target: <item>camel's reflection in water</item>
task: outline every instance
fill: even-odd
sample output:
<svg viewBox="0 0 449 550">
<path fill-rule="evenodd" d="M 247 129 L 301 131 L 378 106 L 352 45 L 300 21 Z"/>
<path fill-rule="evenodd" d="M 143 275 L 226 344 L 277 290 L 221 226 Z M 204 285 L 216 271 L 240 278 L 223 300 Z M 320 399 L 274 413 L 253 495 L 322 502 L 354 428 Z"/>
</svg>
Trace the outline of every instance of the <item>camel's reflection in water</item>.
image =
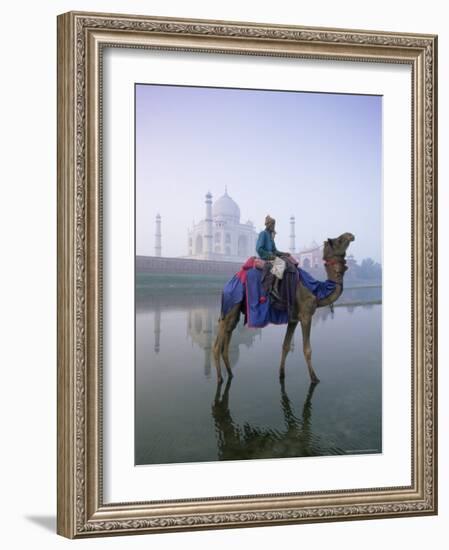
<svg viewBox="0 0 449 550">
<path fill-rule="evenodd" d="M 234 421 L 230 407 L 230 390 L 233 379 L 229 379 L 223 389 L 223 384 L 218 385 L 212 407 L 212 416 L 214 421 L 217 440 L 218 460 L 230 460 L 297 457 L 339 454 L 344 454 L 344 451 L 335 446 L 326 445 L 312 432 L 312 398 L 318 384 L 311 383 L 309 387 L 300 415 L 296 413 L 287 394 L 284 381 L 280 381 L 280 407 L 282 411 L 285 427 L 281 430 L 251 425 L 248 421 L 240 425 Z"/>
</svg>

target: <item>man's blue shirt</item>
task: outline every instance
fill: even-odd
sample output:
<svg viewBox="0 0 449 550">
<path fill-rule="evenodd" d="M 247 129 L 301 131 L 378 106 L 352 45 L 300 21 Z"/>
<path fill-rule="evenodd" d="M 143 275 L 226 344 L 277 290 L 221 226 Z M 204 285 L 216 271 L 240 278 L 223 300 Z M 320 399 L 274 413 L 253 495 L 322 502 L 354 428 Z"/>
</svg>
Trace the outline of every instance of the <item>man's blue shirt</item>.
<svg viewBox="0 0 449 550">
<path fill-rule="evenodd" d="M 256 250 L 259 257 L 263 259 L 267 259 L 271 256 L 276 255 L 277 251 L 271 232 L 265 229 L 259 233 L 258 239 L 256 245 Z"/>
</svg>

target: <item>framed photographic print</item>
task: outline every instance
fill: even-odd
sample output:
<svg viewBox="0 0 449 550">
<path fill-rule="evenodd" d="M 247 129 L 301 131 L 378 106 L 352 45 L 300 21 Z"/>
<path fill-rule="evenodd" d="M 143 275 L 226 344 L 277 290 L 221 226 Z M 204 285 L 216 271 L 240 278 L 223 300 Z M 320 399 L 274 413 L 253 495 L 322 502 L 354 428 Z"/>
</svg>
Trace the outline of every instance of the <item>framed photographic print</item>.
<svg viewBox="0 0 449 550">
<path fill-rule="evenodd" d="M 437 218 L 437 36 L 428 35 L 78 12 L 58 16 L 58 533 L 69 538 L 187 530 L 437 514 Z"/>
</svg>

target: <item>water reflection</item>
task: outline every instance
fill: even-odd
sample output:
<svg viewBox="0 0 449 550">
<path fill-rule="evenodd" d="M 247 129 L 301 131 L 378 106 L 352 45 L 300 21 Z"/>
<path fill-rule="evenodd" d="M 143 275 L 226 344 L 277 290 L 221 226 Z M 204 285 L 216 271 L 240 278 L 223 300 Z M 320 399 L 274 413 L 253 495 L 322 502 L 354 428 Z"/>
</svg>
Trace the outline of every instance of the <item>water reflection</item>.
<svg viewBox="0 0 449 550">
<path fill-rule="evenodd" d="M 209 308 L 201 307 L 189 309 L 187 317 L 187 333 L 192 342 L 199 346 L 204 352 L 204 371 L 206 376 L 209 377 L 213 363 L 212 350 L 212 346 L 218 330 L 217 313 Z M 241 346 L 251 348 L 255 342 L 256 338 L 261 338 L 261 329 L 251 329 L 245 326 L 241 322 L 234 332 L 230 346 L 230 359 L 232 365 L 237 365 L 239 360 Z"/>
<path fill-rule="evenodd" d="M 154 314 L 154 350 L 157 355 L 160 351 L 160 347 L 161 327 L 161 311 L 160 306 L 155 309 Z"/>
<path fill-rule="evenodd" d="M 211 304 L 209 300 L 201 302 L 201 306 L 197 306 L 196 301 L 187 309 L 186 333 L 191 342 L 200 347 L 204 353 L 203 367 L 206 378 L 210 376 L 213 365 L 212 346 L 217 333 L 219 310 L 217 306 L 217 298 Z M 248 327 L 243 324 L 243 315 L 238 325 L 233 333 L 230 346 L 230 360 L 233 367 L 237 366 L 239 362 L 240 350 L 242 346 L 248 349 L 254 345 L 257 339 L 260 340 L 262 336 L 262 329 Z M 146 308 L 153 311 L 154 319 L 154 351 L 157 355 L 161 350 L 161 337 L 162 333 L 163 309 L 168 312 L 172 310 L 157 301 Z M 312 319 L 313 326 L 319 323 L 325 323 L 329 320 L 333 320 L 339 309 L 352 314 L 356 306 L 369 309 L 374 306 L 370 303 L 362 305 L 343 305 L 338 308 L 328 307 L 317 310 Z M 291 351 L 295 350 L 295 341 L 292 340 Z M 183 306 L 187 305 L 184 297 Z"/>
<path fill-rule="evenodd" d="M 285 389 L 285 382 L 280 383 L 280 402 L 285 428 L 281 430 L 265 427 L 255 426 L 248 422 L 240 425 L 234 421 L 229 404 L 232 379 L 229 379 L 223 391 L 221 383 L 217 388 L 212 408 L 212 417 L 214 421 L 217 441 L 218 460 L 233 460 L 261 458 L 283 458 L 290 457 L 344 454 L 343 450 L 327 444 L 323 444 L 320 437 L 314 434 L 312 427 L 312 400 L 317 384 L 311 383 L 308 390 L 300 415 L 296 413 Z"/>
<path fill-rule="evenodd" d="M 299 333 L 296 337 L 296 348 L 288 357 L 286 387 L 279 384 L 278 371 L 281 348 L 286 326 L 270 326 L 264 329 L 250 329 L 240 321 L 231 341 L 231 364 L 237 375 L 230 384 L 217 386 L 211 351 L 217 328 L 220 302 L 220 295 L 185 295 L 168 293 L 149 296 L 136 294 L 136 310 L 135 441 L 135 464 L 185 463 L 207 461 L 331 455 L 345 453 L 382 452 L 382 309 L 380 305 L 357 304 L 318 309 L 313 319 L 312 339 L 314 359 L 322 383 L 310 387 Z"/>
</svg>

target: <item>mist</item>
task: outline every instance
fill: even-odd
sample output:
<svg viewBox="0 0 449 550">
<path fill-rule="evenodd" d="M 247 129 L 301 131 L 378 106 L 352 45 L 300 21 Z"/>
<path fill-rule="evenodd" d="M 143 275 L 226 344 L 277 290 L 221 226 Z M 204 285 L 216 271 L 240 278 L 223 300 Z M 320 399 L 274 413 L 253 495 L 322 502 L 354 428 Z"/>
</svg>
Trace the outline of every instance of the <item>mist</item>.
<svg viewBox="0 0 449 550">
<path fill-rule="evenodd" d="M 160 213 L 162 221 L 162 256 L 187 256 L 187 228 L 205 217 L 205 195 L 210 190 L 214 201 L 223 195 L 226 185 L 229 194 L 241 208 L 241 223 L 251 220 L 258 231 L 262 230 L 265 216 L 269 214 L 276 219 L 276 242 L 278 249 L 289 250 L 289 217 L 296 217 L 296 250 L 349 231 L 357 237 L 350 250 L 357 260 L 368 257 L 382 263 L 382 96 L 281 91 L 249 90 L 136 84 L 136 251 L 138 255 L 154 255 L 156 214 Z"/>
</svg>

